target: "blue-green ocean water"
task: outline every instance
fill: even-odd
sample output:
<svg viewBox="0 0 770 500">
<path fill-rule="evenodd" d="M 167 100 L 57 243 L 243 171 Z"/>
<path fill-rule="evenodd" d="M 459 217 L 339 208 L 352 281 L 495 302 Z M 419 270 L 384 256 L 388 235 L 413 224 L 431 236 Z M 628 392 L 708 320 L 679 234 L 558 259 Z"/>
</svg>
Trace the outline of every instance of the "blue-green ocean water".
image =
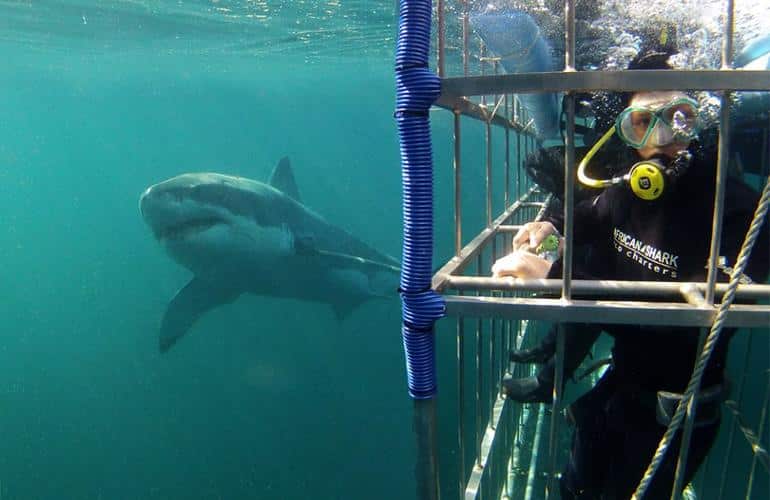
<svg viewBox="0 0 770 500">
<path fill-rule="evenodd" d="M 304 201 L 330 220 L 391 255 L 400 255 L 400 178 L 397 140 L 393 120 L 392 36 L 394 29 L 393 3 L 338 7 L 339 19 L 323 11 L 335 3 L 287 3 L 266 13 L 267 19 L 226 16 L 226 2 L 99 2 L 0 3 L 0 110 L 0 270 L 2 333 L 0 348 L 0 435 L 0 499 L 92 499 L 361 498 L 409 498 L 414 490 L 412 473 L 411 402 L 406 394 L 398 300 L 368 302 L 341 323 L 326 306 L 249 295 L 202 318 L 179 347 L 163 357 L 157 351 L 157 331 L 166 303 L 190 276 L 165 255 L 140 217 L 138 197 L 148 185 L 187 171 L 217 171 L 265 180 L 280 157 L 289 155 Z M 339 44 L 304 46 L 300 23 L 308 24 L 306 38 L 319 41 L 327 30 L 341 32 Z M 380 37 L 375 55 L 366 55 L 365 36 Z M 357 37 L 356 22 L 374 32 Z M 251 9 L 251 1 L 229 7 Z"/>
<path fill-rule="evenodd" d="M 183 172 L 209 170 L 264 180 L 280 157 L 289 155 L 305 203 L 363 240 L 398 258 L 401 252 L 399 149 L 392 114 L 394 101 L 392 55 L 396 26 L 394 2 L 342 1 L 60 1 L 0 1 L 0 270 L 2 338 L 0 345 L 0 497 L 4 499 L 412 498 L 414 494 L 412 406 L 406 393 L 398 300 L 368 301 L 342 322 L 324 305 L 248 295 L 203 317 L 177 347 L 162 357 L 157 351 L 157 331 L 166 303 L 190 276 L 165 255 L 141 220 L 137 205 L 140 193 L 151 184 Z M 433 121 L 436 165 L 436 224 L 436 263 L 452 255 L 451 172 L 451 114 L 437 111 Z M 464 130 L 464 222 L 467 237 L 483 225 L 483 127 L 469 123 Z M 454 497 L 454 401 L 448 392 L 441 410 L 445 495 Z M 452 323 L 440 326 L 439 367 L 443 386 L 450 387 L 454 379 Z"/>
</svg>

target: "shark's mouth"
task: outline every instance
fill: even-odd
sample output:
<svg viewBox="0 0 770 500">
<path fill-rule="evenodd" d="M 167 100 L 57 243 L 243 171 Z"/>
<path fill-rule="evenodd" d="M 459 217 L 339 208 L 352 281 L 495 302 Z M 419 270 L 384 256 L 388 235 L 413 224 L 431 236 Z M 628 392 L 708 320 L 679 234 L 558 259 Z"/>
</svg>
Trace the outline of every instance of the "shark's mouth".
<svg viewBox="0 0 770 500">
<path fill-rule="evenodd" d="M 217 217 L 205 217 L 207 218 L 189 219 L 176 224 L 160 228 L 155 232 L 156 236 L 159 240 L 179 240 L 204 231 L 218 224 L 225 224 L 224 219 Z"/>
</svg>

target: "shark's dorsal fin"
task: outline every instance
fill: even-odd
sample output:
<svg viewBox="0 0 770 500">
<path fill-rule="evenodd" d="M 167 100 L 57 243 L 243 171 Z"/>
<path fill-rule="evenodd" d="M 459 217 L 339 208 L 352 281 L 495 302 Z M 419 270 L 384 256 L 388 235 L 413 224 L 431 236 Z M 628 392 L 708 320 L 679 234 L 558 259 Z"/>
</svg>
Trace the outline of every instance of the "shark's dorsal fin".
<svg viewBox="0 0 770 500">
<path fill-rule="evenodd" d="M 271 186 L 281 191 L 296 201 L 301 203 L 301 201 L 296 183 L 288 157 L 283 157 L 278 163 L 272 173 L 269 182 Z"/>
</svg>

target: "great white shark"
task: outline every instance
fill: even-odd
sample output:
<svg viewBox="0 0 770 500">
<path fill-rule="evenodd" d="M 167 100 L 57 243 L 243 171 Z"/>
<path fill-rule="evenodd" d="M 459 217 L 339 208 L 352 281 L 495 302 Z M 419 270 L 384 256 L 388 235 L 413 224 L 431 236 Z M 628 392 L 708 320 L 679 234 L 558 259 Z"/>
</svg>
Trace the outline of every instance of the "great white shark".
<svg viewBox="0 0 770 500">
<path fill-rule="evenodd" d="M 268 183 L 217 173 L 186 173 L 151 186 L 140 196 L 140 211 L 155 237 L 172 259 L 193 273 L 193 277 L 171 300 L 164 314 L 160 328 L 159 349 L 164 352 L 177 342 L 206 311 L 231 302 L 244 293 L 330 303 L 338 318 L 343 318 L 358 305 L 372 297 L 396 297 L 400 270 L 398 261 L 364 243 L 346 231 L 330 223 L 302 203 L 288 158 L 283 158 L 276 166 Z"/>
</svg>

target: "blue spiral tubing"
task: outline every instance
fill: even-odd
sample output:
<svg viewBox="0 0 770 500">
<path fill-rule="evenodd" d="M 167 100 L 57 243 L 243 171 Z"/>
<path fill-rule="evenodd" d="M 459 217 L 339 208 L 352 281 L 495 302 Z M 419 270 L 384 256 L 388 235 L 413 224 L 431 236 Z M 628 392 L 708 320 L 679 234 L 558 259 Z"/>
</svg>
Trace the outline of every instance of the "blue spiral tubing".
<svg viewBox="0 0 770 500">
<path fill-rule="evenodd" d="M 402 168 L 403 208 L 403 257 L 400 290 L 402 302 L 402 332 L 405 354 L 409 395 L 415 399 L 431 399 L 437 392 L 433 323 L 445 314 L 446 307 L 442 298 L 431 289 L 433 236 L 433 197 L 432 152 L 428 114 L 430 107 L 440 94 L 440 79 L 428 69 L 432 7 L 431 0 L 401 0 L 395 72 L 397 91 L 395 115 L 399 131 Z"/>
</svg>

